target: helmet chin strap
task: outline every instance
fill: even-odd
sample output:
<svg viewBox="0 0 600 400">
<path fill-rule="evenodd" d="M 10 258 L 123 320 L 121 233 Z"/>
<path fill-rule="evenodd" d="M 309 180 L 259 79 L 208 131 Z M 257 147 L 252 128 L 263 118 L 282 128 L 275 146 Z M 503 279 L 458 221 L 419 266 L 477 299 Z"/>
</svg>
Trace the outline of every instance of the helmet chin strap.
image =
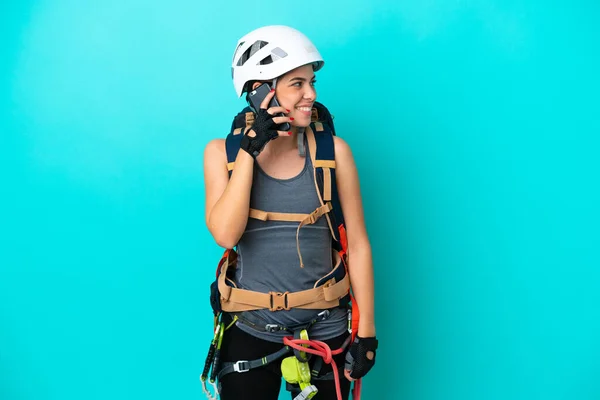
<svg viewBox="0 0 600 400">
<path fill-rule="evenodd" d="M 297 140 L 298 149 L 298 153 L 301 157 L 305 157 L 306 155 L 306 148 L 304 138 L 305 127 L 298 127 Z"/>
</svg>

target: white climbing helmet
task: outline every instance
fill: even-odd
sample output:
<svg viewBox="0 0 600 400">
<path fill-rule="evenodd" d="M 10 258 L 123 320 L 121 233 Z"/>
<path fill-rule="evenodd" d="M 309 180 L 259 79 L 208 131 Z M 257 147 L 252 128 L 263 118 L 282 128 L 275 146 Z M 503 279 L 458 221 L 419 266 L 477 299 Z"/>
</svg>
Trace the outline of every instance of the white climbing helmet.
<svg viewBox="0 0 600 400">
<path fill-rule="evenodd" d="M 243 36 L 238 42 L 232 61 L 232 78 L 236 92 L 240 97 L 246 89 L 246 84 L 251 81 L 262 81 L 274 79 L 298 67 L 312 63 L 315 72 L 323 66 L 324 62 L 319 52 L 310 40 L 302 33 L 288 26 L 274 25 L 259 28 Z"/>
</svg>

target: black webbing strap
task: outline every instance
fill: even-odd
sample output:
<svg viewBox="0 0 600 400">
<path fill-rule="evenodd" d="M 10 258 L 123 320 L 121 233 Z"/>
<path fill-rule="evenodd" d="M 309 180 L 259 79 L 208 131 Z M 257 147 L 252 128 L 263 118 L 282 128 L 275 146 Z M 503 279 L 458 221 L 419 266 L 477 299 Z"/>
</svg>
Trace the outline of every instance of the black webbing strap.
<svg viewBox="0 0 600 400">
<path fill-rule="evenodd" d="M 243 360 L 235 362 L 223 362 L 223 367 L 218 374 L 218 379 L 220 380 L 226 375 L 230 373 L 236 372 L 241 373 L 246 372 L 252 369 L 264 366 L 280 358 L 289 353 L 291 350 L 288 346 L 284 346 L 283 348 L 276 352 L 261 358 L 249 361 Z"/>
</svg>

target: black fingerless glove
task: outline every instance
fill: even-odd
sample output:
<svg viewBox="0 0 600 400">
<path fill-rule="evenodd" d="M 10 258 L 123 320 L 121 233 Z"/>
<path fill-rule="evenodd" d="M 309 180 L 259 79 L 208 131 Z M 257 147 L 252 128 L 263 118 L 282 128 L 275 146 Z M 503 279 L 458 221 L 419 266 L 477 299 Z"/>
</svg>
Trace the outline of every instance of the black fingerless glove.
<svg viewBox="0 0 600 400">
<path fill-rule="evenodd" d="M 273 116 L 268 113 L 266 109 L 259 109 L 258 113 L 255 115 L 255 119 L 251 129 L 255 132 L 256 136 L 254 137 L 250 137 L 245 134 L 241 141 L 240 147 L 254 158 L 256 158 L 264 148 L 267 143 L 272 140 L 278 138 L 279 134 L 276 130 L 276 125 L 273 120 Z"/>
<path fill-rule="evenodd" d="M 363 378 L 375 364 L 375 355 L 378 344 L 378 340 L 374 337 L 362 338 L 357 335 L 349 350 L 346 354 L 345 365 L 345 369 L 350 371 L 350 377 L 356 379 Z M 371 360 L 366 356 L 369 351 L 373 351 L 373 359 Z"/>
</svg>

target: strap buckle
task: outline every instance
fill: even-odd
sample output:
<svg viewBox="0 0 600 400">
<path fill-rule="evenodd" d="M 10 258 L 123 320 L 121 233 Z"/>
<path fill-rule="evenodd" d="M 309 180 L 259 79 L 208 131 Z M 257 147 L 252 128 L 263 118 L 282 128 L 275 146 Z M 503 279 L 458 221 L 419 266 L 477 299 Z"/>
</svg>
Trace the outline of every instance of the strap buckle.
<svg viewBox="0 0 600 400">
<path fill-rule="evenodd" d="M 270 333 L 271 333 L 277 332 L 285 329 L 280 326 L 281 325 L 275 324 L 266 324 L 265 326 L 265 330 Z"/>
<path fill-rule="evenodd" d="M 241 373 L 246 372 L 250 370 L 249 365 L 247 360 L 242 360 L 235 362 L 233 365 L 233 370 L 236 372 Z M 242 365 L 243 363 L 243 366 L 239 366 Z"/>
<path fill-rule="evenodd" d="M 306 387 L 305 387 L 300 394 L 299 394 L 292 400 L 307 400 L 313 397 L 315 393 L 319 392 L 315 385 L 310 385 Z"/>
<path fill-rule="evenodd" d="M 245 121 L 246 127 L 251 127 L 253 124 L 255 120 L 255 116 L 253 112 L 247 112 L 245 115 Z"/>
<path fill-rule="evenodd" d="M 330 311 L 326 309 L 317 314 L 317 316 L 315 322 L 320 322 L 325 320 L 329 318 L 330 314 Z"/>
<path fill-rule="evenodd" d="M 290 308 L 288 305 L 288 296 L 289 292 L 283 292 L 285 293 L 279 292 L 269 292 L 270 298 L 270 306 L 269 310 L 272 311 L 289 310 Z"/>
</svg>

